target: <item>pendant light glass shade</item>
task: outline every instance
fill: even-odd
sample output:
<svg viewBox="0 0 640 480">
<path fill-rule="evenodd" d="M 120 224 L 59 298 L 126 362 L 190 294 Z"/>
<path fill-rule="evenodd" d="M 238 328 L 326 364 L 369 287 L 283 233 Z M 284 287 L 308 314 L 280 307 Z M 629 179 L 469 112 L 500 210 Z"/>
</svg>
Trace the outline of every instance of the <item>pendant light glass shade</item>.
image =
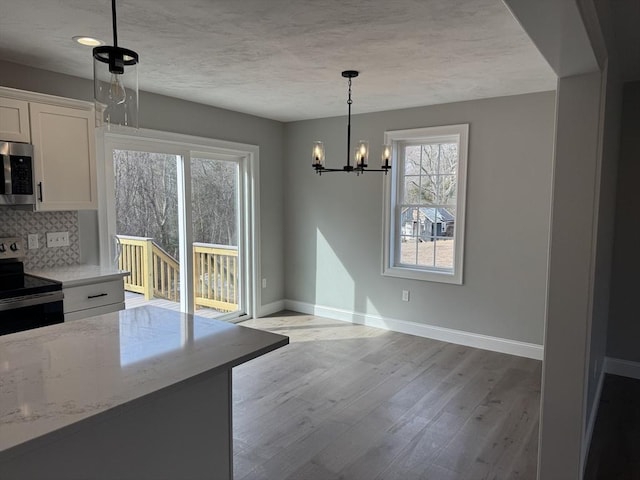
<svg viewBox="0 0 640 480">
<path fill-rule="evenodd" d="M 355 166 L 361 168 L 366 168 L 368 165 L 368 161 L 369 147 L 367 141 L 361 140 L 358 145 L 355 151 Z"/>
<path fill-rule="evenodd" d="M 325 154 L 323 142 L 317 141 L 313 144 L 312 155 L 312 166 L 316 168 L 323 168 L 325 160 Z"/>
<path fill-rule="evenodd" d="M 97 110 L 102 112 L 102 120 L 108 125 L 113 124 L 138 128 L 138 109 L 139 105 L 138 92 L 138 78 L 137 65 L 138 57 L 135 52 L 117 47 L 103 46 L 94 48 L 94 96 Z"/>
<path fill-rule="evenodd" d="M 382 164 L 382 169 L 389 169 L 390 167 L 391 155 L 392 154 L 391 145 L 385 144 L 384 143 L 382 150 L 381 160 Z"/>
<path fill-rule="evenodd" d="M 112 1 L 113 46 L 98 46 L 93 49 L 94 85 L 94 97 L 99 118 L 109 126 L 113 124 L 138 128 L 139 93 L 137 65 L 139 60 L 138 53 L 118 46 L 116 11 L 115 0 Z"/>
</svg>

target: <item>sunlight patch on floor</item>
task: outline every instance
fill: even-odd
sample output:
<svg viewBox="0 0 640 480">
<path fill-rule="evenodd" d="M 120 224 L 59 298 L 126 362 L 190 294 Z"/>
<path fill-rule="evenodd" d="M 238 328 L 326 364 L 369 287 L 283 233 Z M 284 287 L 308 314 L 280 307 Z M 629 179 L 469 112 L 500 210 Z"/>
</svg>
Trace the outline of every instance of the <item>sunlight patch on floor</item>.
<svg viewBox="0 0 640 480">
<path fill-rule="evenodd" d="M 291 342 L 334 340 L 377 337 L 386 334 L 386 330 L 313 316 L 291 312 L 281 312 L 272 316 L 244 321 L 239 325 L 270 331 L 289 336 Z"/>
</svg>

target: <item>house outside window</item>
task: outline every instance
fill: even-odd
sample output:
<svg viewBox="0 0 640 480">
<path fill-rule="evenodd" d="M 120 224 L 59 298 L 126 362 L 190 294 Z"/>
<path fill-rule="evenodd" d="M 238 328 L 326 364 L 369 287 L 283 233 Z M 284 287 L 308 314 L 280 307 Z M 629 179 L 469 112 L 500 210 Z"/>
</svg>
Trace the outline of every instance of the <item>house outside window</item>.
<svg viewBox="0 0 640 480">
<path fill-rule="evenodd" d="M 382 275 L 457 284 L 463 284 L 464 231 L 466 180 L 469 124 L 456 125 L 385 132 L 385 143 L 392 145 L 394 167 L 385 180 L 385 202 L 384 217 L 385 231 Z"/>
</svg>

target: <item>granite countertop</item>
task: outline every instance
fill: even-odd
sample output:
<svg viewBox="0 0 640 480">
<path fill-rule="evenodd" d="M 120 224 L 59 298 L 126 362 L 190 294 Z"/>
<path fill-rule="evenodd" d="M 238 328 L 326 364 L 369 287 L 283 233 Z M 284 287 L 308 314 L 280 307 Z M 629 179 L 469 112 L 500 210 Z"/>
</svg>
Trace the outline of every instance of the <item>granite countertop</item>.
<svg viewBox="0 0 640 480">
<path fill-rule="evenodd" d="M 57 267 L 46 269 L 29 270 L 25 273 L 39 277 L 57 281 L 62 283 L 63 287 L 71 287 L 118 279 L 128 275 L 130 273 L 113 267 L 104 267 L 93 265 L 88 265 L 81 264 Z"/>
<path fill-rule="evenodd" d="M 16 451 L 27 442 L 94 416 L 107 414 L 110 410 L 142 397 L 153 395 L 166 388 L 235 366 L 288 344 L 288 337 L 272 333 L 154 307 L 147 306 L 98 316 L 82 320 L 0 336 L 0 452 Z"/>
</svg>

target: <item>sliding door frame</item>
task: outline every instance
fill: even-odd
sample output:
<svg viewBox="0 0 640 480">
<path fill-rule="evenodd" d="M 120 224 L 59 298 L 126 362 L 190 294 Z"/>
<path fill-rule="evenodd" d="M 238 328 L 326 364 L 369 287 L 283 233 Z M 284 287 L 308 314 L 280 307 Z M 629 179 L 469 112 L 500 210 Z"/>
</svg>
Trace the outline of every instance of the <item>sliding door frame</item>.
<svg viewBox="0 0 640 480">
<path fill-rule="evenodd" d="M 244 219 L 238 233 L 238 246 L 242 252 L 241 269 L 244 279 L 243 304 L 246 316 L 257 318 L 261 306 L 260 267 L 259 146 L 145 129 L 134 130 L 112 126 L 97 128 L 98 176 L 98 230 L 101 265 L 113 267 L 116 253 L 113 238 L 116 231 L 114 171 L 112 149 L 126 149 L 176 155 L 182 157 L 183 168 L 178 168 L 178 193 L 186 199 L 191 199 L 191 157 L 198 158 L 202 156 L 237 161 L 240 167 L 239 204 L 240 212 Z M 185 228 L 186 236 L 180 247 L 180 261 L 193 258 L 193 238 L 191 228 Z M 179 204 L 179 226 L 191 225 L 192 214 L 190 200 Z M 184 262 L 185 268 L 181 268 L 180 281 L 193 292 L 192 261 Z M 194 312 L 193 297 L 181 294 L 181 310 L 190 313 Z"/>
</svg>

